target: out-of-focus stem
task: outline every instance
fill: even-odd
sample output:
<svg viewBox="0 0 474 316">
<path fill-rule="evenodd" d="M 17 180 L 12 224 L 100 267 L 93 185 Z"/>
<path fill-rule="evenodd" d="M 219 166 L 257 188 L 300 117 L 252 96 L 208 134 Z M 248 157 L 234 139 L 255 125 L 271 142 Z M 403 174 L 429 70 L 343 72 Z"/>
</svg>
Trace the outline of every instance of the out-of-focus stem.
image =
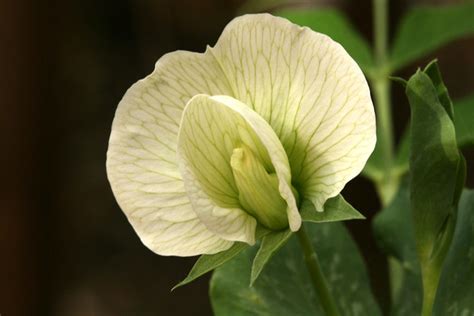
<svg viewBox="0 0 474 316">
<path fill-rule="evenodd" d="M 394 137 L 390 99 L 390 90 L 388 56 L 388 0 L 373 0 L 373 9 L 374 47 L 375 69 L 370 79 L 376 107 L 377 115 L 378 145 L 381 151 L 384 164 L 383 178 L 377 184 L 378 191 L 384 207 L 391 201 L 398 188 L 398 179 L 394 174 L 393 170 L 394 164 Z"/>
</svg>

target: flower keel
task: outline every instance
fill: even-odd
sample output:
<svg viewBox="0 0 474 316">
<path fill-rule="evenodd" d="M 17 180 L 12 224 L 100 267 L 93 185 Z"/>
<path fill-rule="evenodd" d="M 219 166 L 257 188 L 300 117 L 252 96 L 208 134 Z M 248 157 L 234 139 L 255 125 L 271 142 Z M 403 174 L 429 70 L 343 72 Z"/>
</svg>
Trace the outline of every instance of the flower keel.
<svg viewBox="0 0 474 316">
<path fill-rule="evenodd" d="M 258 220 L 258 222 L 268 228 L 276 230 L 282 229 L 288 226 L 288 220 L 286 214 L 287 204 L 281 196 L 278 190 L 278 179 L 275 173 L 268 173 L 249 148 L 244 145 L 241 147 L 235 148 L 231 157 L 231 165 L 235 181 L 239 191 L 239 200 L 243 208 Z"/>
</svg>

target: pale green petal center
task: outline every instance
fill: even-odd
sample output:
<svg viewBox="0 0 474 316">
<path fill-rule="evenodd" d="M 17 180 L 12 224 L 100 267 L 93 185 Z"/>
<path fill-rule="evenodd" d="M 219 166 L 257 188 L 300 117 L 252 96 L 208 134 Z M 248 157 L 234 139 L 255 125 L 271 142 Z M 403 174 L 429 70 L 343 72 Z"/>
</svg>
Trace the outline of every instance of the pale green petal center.
<svg viewBox="0 0 474 316">
<path fill-rule="evenodd" d="M 288 221 L 286 209 L 288 207 L 286 202 L 282 197 L 278 189 L 279 183 L 276 173 L 268 173 L 264 166 L 248 147 L 244 145 L 234 149 L 230 161 L 236 185 L 239 191 L 239 200 L 243 208 L 254 217 L 263 225 L 271 229 L 279 230 L 288 226 Z"/>
</svg>

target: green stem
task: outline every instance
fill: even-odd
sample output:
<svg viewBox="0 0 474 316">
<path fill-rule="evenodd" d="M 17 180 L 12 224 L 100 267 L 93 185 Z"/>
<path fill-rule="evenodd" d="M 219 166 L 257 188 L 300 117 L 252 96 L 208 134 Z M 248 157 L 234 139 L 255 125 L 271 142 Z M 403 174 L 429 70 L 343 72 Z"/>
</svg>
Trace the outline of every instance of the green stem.
<svg viewBox="0 0 474 316">
<path fill-rule="evenodd" d="M 432 271 L 429 269 L 423 271 L 423 299 L 421 316 L 432 316 L 432 312 L 436 294 L 438 284 L 440 275 L 439 271 Z"/>
<path fill-rule="evenodd" d="M 383 177 L 375 184 L 383 207 L 387 206 L 393 198 L 397 191 L 399 186 L 399 177 L 394 174 L 394 135 L 391 110 L 390 83 L 389 78 L 390 74 L 390 70 L 388 58 L 388 0 L 373 0 L 373 13 L 374 47 L 375 70 L 369 78 L 374 96 L 377 115 L 377 121 L 378 145 L 384 164 Z M 394 259 L 388 260 L 391 290 L 391 300 L 394 302 L 400 289 L 401 268 L 398 262 Z"/>
<path fill-rule="evenodd" d="M 304 259 L 313 284 L 313 286 L 319 298 L 321 304 L 326 315 L 331 316 L 339 316 L 339 313 L 335 301 L 330 292 L 320 266 L 317 255 L 313 248 L 310 240 L 303 226 L 297 233 L 304 255 Z"/>
<path fill-rule="evenodd" d="M 390 90 L 388 56 L 388 0 L 373 0 L 374 15 L 373 16 L 374 40 L 374 55 L 376 67 L 370 79 L 375 100 L 375 104 L 377 113 L 378 144 L 381 151 L 384 164 L 383 178 L 377 184 L 377 188 L 383 204 L 385 206 L 391 201 L 398 188 L 398 178 L 394 176 L 393 170 L 394 164 L 394 137 L 390 98 Z"/>
</svg>

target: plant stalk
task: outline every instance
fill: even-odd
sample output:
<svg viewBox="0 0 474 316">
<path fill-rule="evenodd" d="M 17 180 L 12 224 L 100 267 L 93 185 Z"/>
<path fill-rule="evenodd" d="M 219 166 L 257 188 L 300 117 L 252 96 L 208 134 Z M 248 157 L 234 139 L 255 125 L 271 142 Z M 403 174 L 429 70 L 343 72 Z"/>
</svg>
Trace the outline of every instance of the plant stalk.
<svg viewBox="0 0 474 316">
<path fill-rule="evenodd" d="M 373 18 L 374 40 L 374 46 L 375 70 L 370 79 L 374 96 L 377 115 L 377 123 L 378 145 L 381 152 L 384 165 L 383 177 L 377 184 L 377 189 L 382 202 L 383 206 L 387 206 L 395 194 L 398 188 L 399 182 L 398 178 L 394 176 L 393 170 L 394 164 L 394 136 L 390 98 L 390 89 L 388 55 L 388 0 L 373 0 L 373 7 L 374 13 Z"/>
<path fill-rule="evenodd" d="M 377 128 L 378 146 L 384 163 L 383 176 L 380 180 L 376 182 L 376 187 L 383 207 L 386 207 L 391 201 L 395 195 L 399 187 L 399 176 L 394 175 L 394 131 L 392 117 L 390 86 L 389 76 L 391 75 L 388 54 L 388 29 L 389 15 L 388 0 L 373 0 L 373 19 L 374 41 L 374 49 L 375 69 L 369 78 L 372 88 L 377 115 Z M 394 302 L 400 289 L 400 280 L 402 277 L 402 270 L 398 262 L 393 258 L 388 260 L 391 301 Z"/>
<path fill-rule="evenodd" d="M 319 298 L 319 300 L 326 315 L 329 316 L 338 316 L 340 315 L 338 311 L 337 306 L 333 297 L 331 294 L 321 269 L 317 255 L 312 246 L 310 239 L 303 225 L 297 233 L 303 252 L 305 262 L 313 284 L 313 286 Z"/>
<path fill-rule="evenodd" d="M 429 268 L 424 270 L 422 274 L 423 284 L 423 296 L 422 309 L 421 316 L 432 316 L 433 307 L 436 295 L 437 289 L 438 284 L 440 276 L 440 271 L 432 271 L 434 270 Z"/>
</svg>

